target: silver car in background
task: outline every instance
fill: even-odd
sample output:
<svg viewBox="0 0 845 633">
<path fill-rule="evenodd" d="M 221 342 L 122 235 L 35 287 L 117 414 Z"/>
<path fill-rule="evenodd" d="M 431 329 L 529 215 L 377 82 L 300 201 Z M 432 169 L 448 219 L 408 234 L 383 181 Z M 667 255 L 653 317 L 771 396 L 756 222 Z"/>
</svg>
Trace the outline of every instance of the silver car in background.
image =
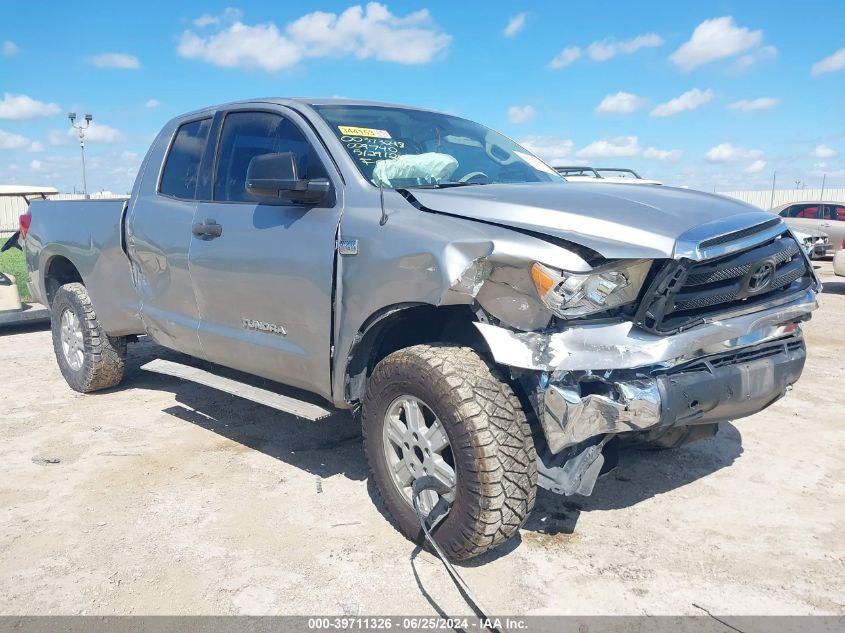
<svg viewBox="0 0 845 633">
<path fill-rule="evenodd" d="M 812 235 L 820 233 L 829 236 L 829 241 L 826 254 L 831 255 L 840 250 L 845 239 L 845 202 L 802 201 L 781 205 L 770 210 L 781 216 L 790 227 Z"/>
</svg>

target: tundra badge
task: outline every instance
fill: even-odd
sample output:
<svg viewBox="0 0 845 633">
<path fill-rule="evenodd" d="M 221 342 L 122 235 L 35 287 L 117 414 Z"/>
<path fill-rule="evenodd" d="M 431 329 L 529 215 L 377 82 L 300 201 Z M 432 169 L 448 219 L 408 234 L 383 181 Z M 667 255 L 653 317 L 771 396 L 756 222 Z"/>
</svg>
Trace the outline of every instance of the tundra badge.
<svg viewBox="0 0 845 633">
<path fill-rule="evenodd" d="M 286 336 L 287 332 L 284 326 L 275 324 L 246 318 L 242 318 L 242 324 L 245 329 L 270 333 Z"/>
</svg>

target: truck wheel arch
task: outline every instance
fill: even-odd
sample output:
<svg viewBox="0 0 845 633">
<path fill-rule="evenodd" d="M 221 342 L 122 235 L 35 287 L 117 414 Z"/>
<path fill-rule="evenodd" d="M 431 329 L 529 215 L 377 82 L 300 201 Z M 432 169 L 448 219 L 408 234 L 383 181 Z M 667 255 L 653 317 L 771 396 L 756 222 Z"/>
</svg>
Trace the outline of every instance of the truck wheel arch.
<svg viewBox="0 0 845 633">
<path fill-rule="evenodd" d="M 56 293 L 61 286 L 71 283 L 79 283 L 85 285 L 81 275 L 77 269 L 71 261 L 65 257 L 60 255 L 55 255 L 46 262 L 44 269 L 44 288 L 48 305 L 51 305 Z"/>
<path fill-rule="evenodd" d="M 415 345 L 427 343 L 451 343 L 464 345 L 476 349 L 480 354 L 489 356 L 490 352 L 486 343 L 472 323 L 477 320 L 468 305 L 437 306 L 425 303 L 403 303 L 385 307 L 370 316 L 355 336 L 346 359 L 343 398 L 348 402 L 359 402 L 363 396 L 367 379 L 377 363 L 392 352 Z"/>
</svg>

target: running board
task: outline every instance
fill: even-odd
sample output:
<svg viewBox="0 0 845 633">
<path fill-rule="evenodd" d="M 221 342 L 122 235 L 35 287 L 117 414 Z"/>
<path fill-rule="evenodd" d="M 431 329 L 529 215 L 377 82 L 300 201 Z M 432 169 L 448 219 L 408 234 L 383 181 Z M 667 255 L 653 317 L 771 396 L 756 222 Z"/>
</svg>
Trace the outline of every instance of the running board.
<svg viewBox="0 0 845 633">
<path fill-rule="evenodd" d="M 194 382 L 240 397 L 253 401 L 307 420 L 316 421 L 331 415 L 333 411 L 317 405 L 286 396 L 241 382 L 220 376 L 198 368 L 162 359 L 156 359 L 140 367 L 144 370 L 176 377 Z"/>
</svg>

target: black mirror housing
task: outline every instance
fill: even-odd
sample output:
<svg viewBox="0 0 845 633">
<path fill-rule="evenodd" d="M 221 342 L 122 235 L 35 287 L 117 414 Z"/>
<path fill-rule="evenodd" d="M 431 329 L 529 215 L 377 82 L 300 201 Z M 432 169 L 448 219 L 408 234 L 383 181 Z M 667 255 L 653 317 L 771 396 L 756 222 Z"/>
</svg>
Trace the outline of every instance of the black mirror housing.
<svg viewBox="0 0 845 633">
<path fill-rule="evenodd" d="M 259 199 L 271 200 L 285 199 L 302 204 L 315 204 L 321 202 L 332 187 L 329 179 L 300 179 L 297 170 L 298 157 L 291 152 L 263 154 L 253 157 L 248 165 L 246 179 L 246 191 Z"/>
</svg>

